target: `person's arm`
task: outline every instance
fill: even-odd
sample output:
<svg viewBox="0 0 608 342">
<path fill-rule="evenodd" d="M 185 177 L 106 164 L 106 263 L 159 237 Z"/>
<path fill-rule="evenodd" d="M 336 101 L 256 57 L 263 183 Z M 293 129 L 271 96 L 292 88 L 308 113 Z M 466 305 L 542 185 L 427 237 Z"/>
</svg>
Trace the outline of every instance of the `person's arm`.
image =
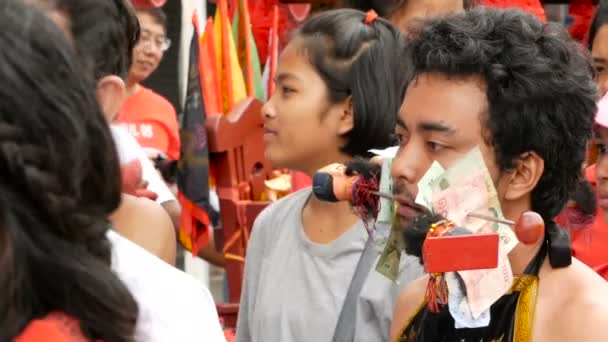
<svg viewBox="0 0 608 342">
<path fill-rule="evenodd" d="M 428 276 L 424 276 L 414 281 L 401 290 L 395 309 L 391 330 L 390 341 L 397 341 L 405 326 L 415 313 L 424 299 L 428 282 Z"/>
<path fill-rule="evenodd" d="M 253 338 L 250 326 L 251 319 L 254 319 L 253 309 L 255 305 L 259 280 L 260 267 L 263 259 L 266 248 L 266 239 L 265 232 L 271 230 L 270 223 L 270 208 L 266 208 L 256 219 L 253 226 L 251 235 L 248 243 L 243 280 L 236 331 L 236 342 L 251 342 Z"/>
<path fill-rule="evenodd" d="M 219 267 L 224 268 L 226 261 L 224 256 L 221 252 L 217 250 L 214 238 L 213 237 L 213 227 L 209 227 L 211 236 L 208 243 L 203 247 L 199 251 L 198 256 L 203 259 L 214 265 Z"/>
</svg>

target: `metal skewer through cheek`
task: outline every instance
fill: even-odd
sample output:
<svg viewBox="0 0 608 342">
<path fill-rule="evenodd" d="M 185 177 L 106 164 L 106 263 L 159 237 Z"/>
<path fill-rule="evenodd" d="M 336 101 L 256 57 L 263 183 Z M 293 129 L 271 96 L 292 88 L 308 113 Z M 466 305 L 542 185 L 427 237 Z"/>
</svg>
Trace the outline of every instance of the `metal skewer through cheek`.
<svg viewBox="0 0 608 342">
<path fill-rule="evenodd" d="M 488 221 L 493 222 L 499 223 L 511 226 L 515 226 L 515 222 L 510 220 L 496 218 L 492 216 L 476 213 L 469 213 L 468 216 Z M 372 193 L 372 194 L 382 198 L 394 201 L 394 196 L 390 194 L 375 191 L 370 193 Z"/>
</svg>

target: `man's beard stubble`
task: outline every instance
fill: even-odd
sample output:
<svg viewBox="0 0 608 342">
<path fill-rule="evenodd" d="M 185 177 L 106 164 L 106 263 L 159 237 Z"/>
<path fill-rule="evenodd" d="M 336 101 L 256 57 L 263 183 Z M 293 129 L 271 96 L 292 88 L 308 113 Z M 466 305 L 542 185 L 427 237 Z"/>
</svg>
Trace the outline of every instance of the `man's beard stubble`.
<svg viewBox="0 0 608 342">
<path fill-rule="evenodd" d="M 402 236 L 405 250 L 407 254 L 417 257 L 422 265 L 423 263 L 422 250 L 423 244 L 431 224 L 442 220 L 441 216 L 422 212 L 412 220 L 406 220 L 396 215 L 394 219 L 393 225 L 402 232 Z M 393 196 L 405 197 L 413 201 L 415 198 L 407 188 L 403 182 L 395 182 L 393 185 Z"/>
</svg>

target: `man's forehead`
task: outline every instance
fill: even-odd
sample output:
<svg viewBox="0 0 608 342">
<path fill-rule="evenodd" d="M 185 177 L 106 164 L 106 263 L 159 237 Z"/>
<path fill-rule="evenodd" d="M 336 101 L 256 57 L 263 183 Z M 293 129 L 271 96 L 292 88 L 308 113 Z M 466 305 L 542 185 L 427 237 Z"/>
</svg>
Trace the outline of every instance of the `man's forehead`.
<svg viewBox="0 0 608 342">
<path fill-rule="evenodd" d="M 410 129 L 422 129 L 426 131 L 433 131 L 452 132 L 464 126 L 475 124 L 472 120 L 479 122 L 479 116 L 486 112 L 487 106 L 486 90 L 479 78 L 475 76 L 465 77 L 458 76 L 452 77 L 437 73 L 425 73 L 417 76 L 408 87 L 400 110 L 398 123 L 403 127 Z"/>
<path fill-rule="evenodd" d="M 142 33 L 154 34 L 161 35 L 166 35 L 165 29 L 162 24 L 157 21 L 151 14 L 144 12 L 138 12 L 137 15 L 141 30 Z"/>
</svg>

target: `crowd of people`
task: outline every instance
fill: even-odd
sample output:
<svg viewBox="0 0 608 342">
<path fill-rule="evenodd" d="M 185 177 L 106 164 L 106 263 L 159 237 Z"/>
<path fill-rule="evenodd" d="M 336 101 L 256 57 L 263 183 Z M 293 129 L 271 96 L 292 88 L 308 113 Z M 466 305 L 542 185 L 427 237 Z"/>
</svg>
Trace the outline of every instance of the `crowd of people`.
<svg viewBox="0 0 608 342">
<path fill-rule="evenodd" d="M 325 165 L 372 158 L 371 149 L 396 148 L 390 172 L 396 211 L 390 223 L 376 222 L 372 236 L 349 202 L 323 202 L 308 188 L 292 193 L 267 207 L 255 220 L 248 245 L 236 333 L 237 342 L 296 341 L 429 341 L 606 341 L 608 320 L 608 230 L 605 217 L 608 206 L 608 70 L 608 2 L 600 1 L 585 45 L 571 38 L 563 27 L 516 9 L 494 9 L 463 0 L 337 1 L 335 8 L 314 15 L 295 30 L 279 58 L 275 78 L 276 90 L 262 107 L 265 158 L 276 168 L 301 171 L 311 176 Z M 226 341 L 212 297 L 206 286 L 174 267 L 180 210 L 172 185 L 155 168 L 154 160 L 180 158 L 179 128 L 174 108 L 162 96 L 141 84 L 158 66 L 171 42 L 167 37 L 167 19 L 161 9 L 135 9 L 129 0 L 4 0 L 0 2 L 0 138 L 0 270 L 0 342 L 137 341 Z M 449 169 L 475 148 L 480 151 L 505 219 L 515 221 L 525 212 L 536 211 L 545 222 L 544 236 L 533 243 L 518 243 L 508 255 L 514 285 L 490 306 L 487 323 L 459 328 L 447 302 L 434 309 L 429 300 L 429 280 L 420 251 L 431 226 L 420 223 L 425 214 L 415 203 L 419 182 L 434 164 Z M 374 269 L 395 231 L 401 239 L 396 278 L 392 279 Z M 221 265 L 213 244 L 208 245 L 206 254 Z M 456 257 L 445 249 L 444 258 Z"/>
</svg>

